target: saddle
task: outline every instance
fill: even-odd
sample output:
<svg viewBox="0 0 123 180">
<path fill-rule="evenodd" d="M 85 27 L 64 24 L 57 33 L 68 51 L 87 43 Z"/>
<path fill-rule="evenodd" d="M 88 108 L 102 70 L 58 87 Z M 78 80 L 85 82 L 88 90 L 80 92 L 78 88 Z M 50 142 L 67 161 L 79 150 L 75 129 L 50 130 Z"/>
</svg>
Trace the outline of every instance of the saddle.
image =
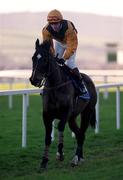
<svg viewBox="0 0 123 180">
<path fill-rule="evenodd" d="M 79 96 L 77 97 L 84 99 L 88 99 L 86 100 L 90 99 L 90 96 L 84 82 L 83 78 L 78 69 L 79 68 L 75 68 L 73 69 L 69 68 L 65 63 L 62 67 L 65 72 L 70 78 L 72 81 L 75 88 L 75 92 L 76 96 Z"/>
</svg>

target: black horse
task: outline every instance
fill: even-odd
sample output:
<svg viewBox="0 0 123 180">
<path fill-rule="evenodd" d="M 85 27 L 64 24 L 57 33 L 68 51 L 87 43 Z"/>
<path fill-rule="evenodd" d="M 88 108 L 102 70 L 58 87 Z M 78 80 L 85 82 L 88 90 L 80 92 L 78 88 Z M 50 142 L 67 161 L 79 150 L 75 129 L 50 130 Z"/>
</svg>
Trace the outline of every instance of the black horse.
<svg viewBox="0 0 123 180">
<path fill-rule="evenodd" d="M 84 81 L 90 95 L 90 99 L 88 100 L 81 99 L 76 96 L 76 91 L 74 85 L 65 65 L 59 65 L 57 61 L 59 59 L 53 56 L 50 51 L 50 43 L 46 41 L 40 45 L 38 38 L 35 44 L 35 52 L 32 58 L 32 74 L 30 78 L 31 84 L 35 86 L 40 87 L 44 85 L 42 97 L 43 99 L 43 120 L 45 128 L 45 147 L 44 152 L 41 163 L 41 168 L 47 168 L 48 158 L 49 147 L 51 142 L 52 123 L 54 119 L 59 119 L 58 128 L 58 140 L 59 138 L 58 146 L 58 150 L 56 156 L 58 160 L 64 160 L 63 145 L 63 134 L 65 127 L 67 121 L 71 130 L 75 135 L 77 142 L 77 146 L 75 154 L 71 163 L 73 166 L 77 165 L 84 160 L 83 153 L 83 145 L 85 137 L 85 133 L 89 125 L 90 124 L 94 129 L 96 121 L 95 112 L 95 108 L 97 97 L 96 90 L 94 84 L 90 78 L 86 74 L 82 74 Z M 76 117 L 80 114 L 81 116 L 80 128 L 76 122 Z"/>
</svg>

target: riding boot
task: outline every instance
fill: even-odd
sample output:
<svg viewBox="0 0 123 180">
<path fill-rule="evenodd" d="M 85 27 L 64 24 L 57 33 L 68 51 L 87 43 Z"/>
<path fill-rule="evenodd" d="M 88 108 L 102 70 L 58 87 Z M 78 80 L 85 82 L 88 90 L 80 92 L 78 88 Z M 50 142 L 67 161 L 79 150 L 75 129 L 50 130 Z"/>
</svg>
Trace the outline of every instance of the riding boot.
<svg viewBox="0 0 123 180">
<path fill-rule="evenodd" d="M 77 84 L 79 87 L 79 93 L 80 91 L 79 97 L 82 98 L 86 99 L 90 99 L 90 97 L 87 89 L 85 85 L 82 77 L 77 67 L 73 69 L 72 68 L 72 73 L 75 80 L 76 80 Z"/>
</svg>

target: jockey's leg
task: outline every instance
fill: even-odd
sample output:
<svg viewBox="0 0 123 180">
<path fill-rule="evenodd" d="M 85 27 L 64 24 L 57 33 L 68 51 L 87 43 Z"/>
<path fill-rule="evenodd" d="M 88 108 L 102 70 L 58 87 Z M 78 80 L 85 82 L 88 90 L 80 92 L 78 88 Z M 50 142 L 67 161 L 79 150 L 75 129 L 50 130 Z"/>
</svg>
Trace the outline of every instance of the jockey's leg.
<svg viewBox="0 0 123 180">
<path fill-rule="evenodd" d="M 85 84 L 84 86 L 84 82 L 83 82 L 81 74 L 79 72 L 78 68 L 77 68 L 75 60 L 76 56 L 76 52 L 74 52 L 74 54 L 67 60 L 66 60 L 65 64 L 72 70 L 73 78 L 74 76 L 77 83 L 78 89 L 80 94 L 79 95 L 80 98 L 88 99 L 90 98 L 87 90 Z M 66 48 L 66 45 L 64 45 L 59 42 L 55 41 L 55 54 L 58 55 L 58 58 L 62 58 L 63 55 Z"/>
<path fill-rule="evenodd" d="M 71 69 L 77 68 L 76 67 L 76 61 L 75 63 L 76 52 L 67 60 L 66 60 L 65 64 Z"/>
<path fill-rule="evenodd" d="M 79 71 L 79 70 L 76 65 L 75 61 L 76 53 L 75 53 L 69 58 L 70 59 L 66 61 L 66 65 L 70 68 L 72 69 L 72 73 L 70 74 L 72 74 L 74 79 L 75 79 L 76 82 L 78 87 L 79 95 L 80 98 L 89 99 L 90 98 L 87 90 L 85 85 L 84 84 L 83 78 L 82 77 Z"/>
<path fill-rule="evenodd" d="M 75 79 L 79 87 L 80 91 L 79 97 L 82 98 L 86 99 L 90 99 L 90 97 L 87 89 L 85 85 L 82 77 L 80 73 L 78 68 L 77 67 L 73 69 L 72 68 L 72 72 L 73 76 Z"/>
<path fill-rule="evenodd" d="M 58 58 L 62 58 L 63 55 L 66 48 L 66 47 L 59 42 L 57 41 L 55 41 L 55 55 L 57 56 L 58 54 Z"/>
</svg>

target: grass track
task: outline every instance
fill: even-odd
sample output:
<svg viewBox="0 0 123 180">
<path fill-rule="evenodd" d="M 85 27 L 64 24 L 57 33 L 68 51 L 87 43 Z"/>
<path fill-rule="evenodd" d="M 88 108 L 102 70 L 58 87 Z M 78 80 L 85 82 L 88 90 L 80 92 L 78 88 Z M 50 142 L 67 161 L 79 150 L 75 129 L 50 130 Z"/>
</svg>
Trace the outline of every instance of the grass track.
<svg viewBox="0 0 123 180">
<path fill-rule="evenodd" d="M 95 135 L 93 130 L 89 128 L 86 134 L 86 139 L 84 149 L 86 160 L 80 167 L 74 168 L 70 168 L 70 161 L 73 156 L 75 148 L 75 139 L 71 138 L 71 133 L 68 127 L 66 127 L 65 134 L 65 158 L 64 162 L 60 163 L 56 162 L 55 157 L 57 142 L 57 131 L 55 131 L 56 140 L 52 143 L 50 151 L 50 159 L 49 163 L 48 170 L 38 174 L 38 168 L 40 160 L 41 154 L 43 150 L 44 128 L 42 123 L 41 112 L 42 111 L 41 104 L 41 100 L 40 96 L 30 96 L 30 106 L 28 112 L 28 143 L 27 148 L 23 149 L 21 147 L 21 126 L 22 96 L 14 96 L 14 106 L 12 110 L 8 109 L 8 97 L 0 97 L 0 180 L 41 180 L 49 180 L 47 179 L 56 180 L 97 180 L 123 180 L 123 117 L 123 113 L 122 109 L 123 105 L 123 92 L 121 95 L 121 129 L 116 131 L 115 126 L 115 97 L 114 93 L 110 93 L 108 101 L 103 99 L 101 94 L 100 101 L 100 133 L 97 135 Z"/>
</svg>

